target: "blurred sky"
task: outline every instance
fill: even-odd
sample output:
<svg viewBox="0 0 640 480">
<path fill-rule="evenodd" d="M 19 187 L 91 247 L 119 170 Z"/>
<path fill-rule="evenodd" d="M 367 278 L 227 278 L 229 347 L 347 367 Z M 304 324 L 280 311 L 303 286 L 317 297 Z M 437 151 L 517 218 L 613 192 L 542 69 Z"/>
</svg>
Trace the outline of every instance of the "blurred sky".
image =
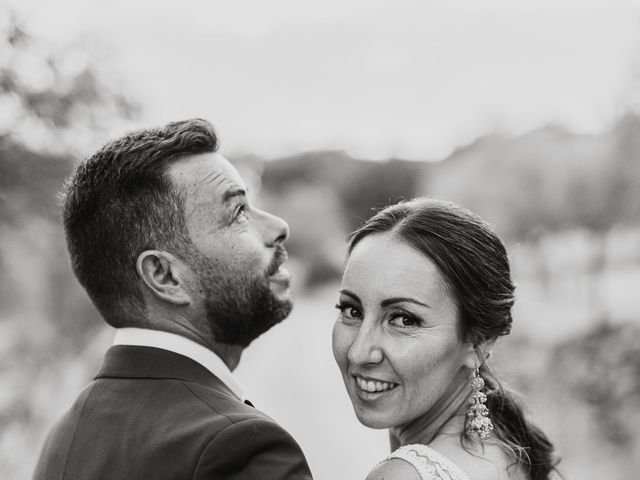
<svg viewBox="0 0 640 480">
<path fill-rule="evenodd" d="M 190 0 L 168 1 L 59 0 L 52 2 L 29 0 L 8 0 L 26 21 L 27 29 L 56 49 L 81 44 L 108 75 L 113 76 L 143 108 L 138 125 L 153 125 L 197 115 L 210 119 L 221 133 L 224 152 L 247 152 L 269 157 L 316 149 L 344 149 L 356 156 L 375 158 L 399 157 L 430 160 L 441 159 L 458 146 L 494 129 L 514 134 L 555 122 L 579 132 L 595 132 L 608 128 L 618 115 L 636 104 L 640 80 L 640 2 L 568 0 L 456 0 L 429 1 L 389 0 L 327 0 L 312 2 L 299 0 L 235 1 Z"/>
</svg>

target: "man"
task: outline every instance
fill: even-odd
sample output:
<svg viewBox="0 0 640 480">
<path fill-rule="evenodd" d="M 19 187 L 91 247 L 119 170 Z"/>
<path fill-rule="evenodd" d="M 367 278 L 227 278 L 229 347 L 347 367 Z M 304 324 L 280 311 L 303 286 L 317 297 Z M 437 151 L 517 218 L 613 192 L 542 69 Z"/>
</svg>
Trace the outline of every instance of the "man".
<svg viewBox="0 0 640 480">
<path fill-rule="evenodd" d="M 39 479 L 311 479 L 307 463 L 295 440 L 270 418 L 243 400 L 243 391 L 232 375 L 246 346 L 289 314 L 292 306 L 288 272 L 281 266 L 287 256 L 282 244 L 289 234 L 285 221 L 251 205 L 247 197 L 247 189 L 236 169 L 219 153 L 216 133 L 208 122 L 196 119 L 169 124 L 164 128 L 133 133 L 106 145 L 77 168 L 67 186 L 63 215 L 68 248 L 74 272 L 107 323 L 116 328 L 115 345 L 109 349 L 99 373 L 49 433 L 33 478 Z"/>
</svg>

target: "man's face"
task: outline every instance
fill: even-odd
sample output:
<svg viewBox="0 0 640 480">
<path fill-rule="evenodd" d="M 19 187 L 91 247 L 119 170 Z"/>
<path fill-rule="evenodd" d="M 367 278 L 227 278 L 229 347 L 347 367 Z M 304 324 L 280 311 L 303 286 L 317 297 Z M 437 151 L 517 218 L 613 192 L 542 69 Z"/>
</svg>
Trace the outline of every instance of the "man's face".
<svg viewBox="0 0 640 480">
<path fill-rule="evenodd" d="M 257 337 L 285 318 L 291 311 L 290 275 L 281 265 L 287 258 L 282 242 L 288 237 L 289 230 L 285 220 L 252 206 L 247 197 L 247 189 L 237 170 L 220 154 L 209 153 L 187 157 L 173 164 L 168 171 L 173 183 L 185 191 L 185 224 L 193 246 L 187 247 L 184 258 L 196 274 L 199 289 L 198 296 L 202 299 L 206 314 L 206 326 L 217 343 L 246 346 Z"/>
</svg>

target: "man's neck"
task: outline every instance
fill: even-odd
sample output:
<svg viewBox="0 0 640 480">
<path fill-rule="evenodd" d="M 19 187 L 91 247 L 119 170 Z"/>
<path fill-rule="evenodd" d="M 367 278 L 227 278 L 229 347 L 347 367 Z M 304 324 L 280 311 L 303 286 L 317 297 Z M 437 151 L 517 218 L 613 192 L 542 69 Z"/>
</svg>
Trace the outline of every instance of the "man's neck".
<svg viewBox="0 0 640 480">
<path fill-rule="evenodd" d="M 177 320 L 175 321 L 156 321 L 144 325 L 144 328 L 169 332 L 189 339 L 199 344 L 212 351 L 219 356 L 231 371 L 235 370 L 239 363 L 244 349 L 242 346 L 224 344 L 213 341 L 197 329 L 192 326 L 190 322 Z"/>
<path fill-rule="evenodd" d="M 236 345 L 217 344 L 212 347 L 208 347 L 218 355 L 225 363 L 231 371 L 234 371 L 238 365 L 240 361 L 244 348 Z"/>
</svg>

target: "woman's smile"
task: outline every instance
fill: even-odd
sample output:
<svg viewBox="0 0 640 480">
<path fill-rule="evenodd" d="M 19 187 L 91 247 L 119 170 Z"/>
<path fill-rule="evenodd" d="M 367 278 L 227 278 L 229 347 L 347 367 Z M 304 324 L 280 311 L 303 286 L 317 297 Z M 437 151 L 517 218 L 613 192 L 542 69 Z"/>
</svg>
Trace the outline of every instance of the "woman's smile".
<svg viewBox="0 0 640 480">
<path fill-rule="evenodd" d="M 357 416 L 362 423 L 372 428 L 386 428 L 407 423 L 423 415 L 436 403 L 466 359 L 474 354 L 472 347 L 461 341 L 458 334 L 458 311 L 454 300 L 445 286 L 445 280 L 435 264 L 412 248 L 389 235 L 374 235 L 364 239 L 353 251 L 347 263 L 337 307 L 339 314 L 334 329 L 334 355 L 340 368 Z"/>
<path fill-rule="evenodd" d="M 358 397 L 362 400 L 368 402 L 374 401 L 384 397 L 390 396 L 399 385 L 398 383 L 383 380 L 372 377 L 357 375 L 352 375 L 351 387 Z"/>
<path fill-rule="evenodd" d="M 454 462 L 459 462 L 478 479 L 548 479 L 554 463 L 551 444 L 540 430 L 529 426 L 516 402 L 501 386 L 485 362 L 496 339 L 510 332 L 514 285 L 511 280 L 508 257 L 504 245 L 487 224 L 470 212 L 447 202 L 422 198 L 388 207 L 376 214 L 350 236 L 348 253 L 336 306 L 338 313 L 332 333 L 333 352 L 356 416 L 363 425 L 376 429 L 388 428 L 392 454 L 372 470 L 366 480 L 405 480 L 409 478 L 469 478 Z"/>
</svg>

